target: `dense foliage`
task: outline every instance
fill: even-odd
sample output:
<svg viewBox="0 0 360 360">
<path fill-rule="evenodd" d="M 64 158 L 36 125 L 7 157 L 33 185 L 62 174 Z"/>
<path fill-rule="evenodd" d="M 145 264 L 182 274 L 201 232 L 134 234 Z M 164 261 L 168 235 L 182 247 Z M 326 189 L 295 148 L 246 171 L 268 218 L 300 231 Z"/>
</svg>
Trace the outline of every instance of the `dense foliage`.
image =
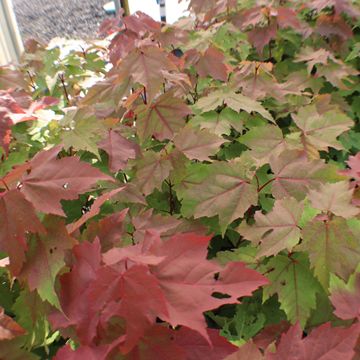
<svg viewBox="0 0 360 360">
<path fill-rule="evenodd" d="M 100 28 L 103 39 L 89 44 L 65 42 L 46 47 L 34 40 L 28 42 L 21 69 L 0 67 L 0 359 L 193 360 L 257 360 L 261 359 L 312 360 L 360 360 L 360 267 L 360 155 L 359 8 L 347 0 L 280 1 L 190 0 L 191 16 L 172 26 L 164 26 L 141 13 L 128 17 L 107 20 Z"/>
</svg>

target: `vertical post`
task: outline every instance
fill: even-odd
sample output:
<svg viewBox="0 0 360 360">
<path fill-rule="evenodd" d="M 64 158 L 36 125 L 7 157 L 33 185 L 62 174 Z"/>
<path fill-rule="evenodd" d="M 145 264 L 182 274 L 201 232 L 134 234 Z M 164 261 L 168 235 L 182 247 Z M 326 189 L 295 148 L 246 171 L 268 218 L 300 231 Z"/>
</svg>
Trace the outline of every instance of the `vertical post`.
<svg viewBox="0 0 360 360">
<path fill-rule="evenodd" d="M 124 10 L 124 14 L 125 16 L 129 16 L 130 14 L 130 10 L 128 0 L 115 0 L 115 5 L 116 3 L 119 7 L 119 2 L 120 4 L 120 5 Z M 116 8 L 116 9 L 118 13 L 119 8 Z"/>
<path fill-rule="evenodd" d="M 19 30 L 17 24 L 15 16 L 13 10 L 12 5 L 10 0 L 0 0 L 0 64 L 4 65 L 10 62 L 18 62 L 21 55 L 23 51 L 23 46 Z"/>
<path fill-rule="evenodd" d="M 165 22 L 166 24 L 166 0 L 159 0 L 160 14 L 160 16 L 161 22 Z"/>
</svg>

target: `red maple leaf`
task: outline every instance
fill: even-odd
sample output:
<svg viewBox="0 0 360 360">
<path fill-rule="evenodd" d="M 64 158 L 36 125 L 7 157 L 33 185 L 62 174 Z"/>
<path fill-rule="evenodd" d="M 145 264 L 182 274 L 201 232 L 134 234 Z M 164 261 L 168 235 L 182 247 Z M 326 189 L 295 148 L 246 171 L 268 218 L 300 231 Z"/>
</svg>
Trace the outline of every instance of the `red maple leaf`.
<svg viewBox="0 0 360 360">
<path fill-rule="evenodd" d="M 292 326 L 286 333 L 282 335 L 280 343 L 275 354 L 268 353 L 266 360 L 318 360 L 322 358 L 332 360 L 352 360 L 355 353 L 354 348 L 360 332 L 359 324 L 355 324 L 348 328 L 335 327 L 331 327 L 330 323 L 325 323 L 312 331 L 306 338 L 302 339 L 302 331 L 299 324 Z"/>
</svg>

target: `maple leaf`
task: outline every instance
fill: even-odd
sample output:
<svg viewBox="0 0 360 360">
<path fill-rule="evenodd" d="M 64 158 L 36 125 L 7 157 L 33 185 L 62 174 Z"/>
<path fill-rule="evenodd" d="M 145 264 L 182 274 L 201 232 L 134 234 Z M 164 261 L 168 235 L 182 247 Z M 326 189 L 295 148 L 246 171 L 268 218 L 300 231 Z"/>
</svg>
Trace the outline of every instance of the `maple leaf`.
<svg viewBox="0 0 360 360">
<path fill-rule="evenodd" d="M 250 341 L 245 344 L 241 346 L 239 350 L 225 358 L 224 360 L 260 360 L 264 359 L 263 355 L 262 354 L 258 348 L 253 342 Z"/>
<path fill-rule="evenodd" d="M 54 358 L 54 360 L 80 360 L 84 359 L 93 360 L 107 360 L 108 356 L 112 349 L 112 347 L 108 345 L 96 346 L 90 347 L 92 346 L 82 346 L 77 349 L 74 352 L 69 345 L 61 347 Z"/>
<path fill-rule="evenodd" d="M 304 227 L 302 231 L 303 242 L 297 248 L 298 251 L 308 251 L 310 260 L 315 275 L 319 280 L 326 290 L 329 286 L 330 273 L 333 273 L 346 280 L 356 268 L 360 260 L 359 239 L 347 223 L 345 219 L 335 216 L 330 219 L 315 218 Z"/>
<path fill-rule="evenodd" d="M 66 130 L 62 132 L 61 138 L 65 149 L 72 148 L 76 150 L 85 150 L 91 152 L 100 158 L 98 146 L 98 142 L 106 135 L 107 129 L 104 122 L 101 121 L 92 113 L 81 109 L 79 110 L 68 111 L 61 122 L 62 125 Z"/>
<path fill-rule="evenodd" d="M 71 249 L 75 243 L 75 239 L 71 238 L 68 234 L 64 221 L 54 217 L 47 217 L 44 223 L 46 234 L 40 234 L 34 238 L 32 243 L 30 243 L 26 262 L 22 269 L 20 276 L 28 281 L 30 292 L 36 289 L 42 299 L 59 308 L 60 306 L 55 290 L 55 281 L 58 273 L 65 265 L 64 259 L 66 250 Z"/>
<path fill-rule="evenodd" d="M 251 177 L 247 170 L 249 165 L 246 160 L 238 159 L 227 162 L 216 162 L 209 166 L 209 172 L 208 177 L 196 184 L 190 185 L 188 189 L 183 193 L 183 207 L 191 208 L 191 213 L 196 218 L 205 216 L 209 217 L 218 215 L 221 228 L 224 233 L 226 226 L 236 219 L 242 217 L 247 209 L 252 205 L 256 204 L 258 196 L 256 186 L 250 183 Z"/>
<path fill-rule="evenodd" d="M 179 130 L 185 126 L 185 122 L 184 117 L 192 113 L 191 109 L 181 100 L 178 98 L 174 97 L 171 91 L 169 91 L 162 95 L 151 104 L 137 107 L 136 112 L 138 125 L 137 126 L 137 133 L 140 139 L 144 140 L 149 137 L 154 136 L 159 140 L 172 139 Z"/>
<path fill-rule="evenodd" d="M 348 0 L 316 0 L 308 3 L 307 6 L 312 9 L 314 9 L 319 12 L 328 7 L 333 7 L 336 13 L 341 14 L 341 13 L 345 13 L 349 15 L 355 17 L 360 15 L 359 11 L 353 6 L 351 4 Z"/>
<path fill-rule="evenodd" d="M 354 180 L 353 183 L 355 184 L 353 185 L 360 184 L 360 152 L 359 152 L 354 156 L 350 156 L 347 162 L 347 166 L 348 165 L 350 169 L 344 170 L 340 172 L 345 175 L 346 175 Z"/>
<path fill-rule="evenodd" d="M 173 168 L 172 162 L 174 154 L 172 153 L 169 154 L 164 151 L 159 152 L 147 151 L 143 156 L 143 158 L 138 160 L 136 164 L 137 171 L 136 173 L 137 177 L 134 183 L 142 192 L 146 196 L 153 192 L 154 189 L 156 188 L 160 189 L 163 181 L 169 176 L 170 172 Z"/>
<path fill-rule="evenodd" d="M 64 216 L 64 213 L 61 207 L 60 200 L 67 200 L 76 199 L 80 193 L 88 191 L 98 180 L 107 180 L 114 181 L 111 177 L 100 172 L 99 170 L 84 162 L 80 162 L 79 157 L 68 157 L 57 160 L 57 155 L 60 150 L 59 146 L 50 150 L 39 152 L 30 162 L 31 171 L 22 177 L 21 182 L 21 191 L 28 201 L 32 203 L 37 210 L 46 213 Z"/>
<path fill-rule="evenodd" d="M 241 110 L 243 110 L 249 113 L 253 112 L 257 112 L 261 115 L 266 119 L 273 122 L 273 119 L 270 113 L 258 102 L 252 99 L 241 94 L 240 94 L 224 89 L 214 91 L 207 96 L 200 99 L 195 105 L 195 107 L 203 112 L 207 111 L 214 110 L 219 106 L 225 104 L 234 110 L 238 112 Z"/>
<path fill-rule="evenodd" d="M 331 294 L 330 299 L 332 303 L 335 308 L 334 314 L 338 317 L 345 320 L 350 319 L 356 318 L 360 318 L 360 274 L 356 272 L 357 273 L 352 274 L 347 284 L 337 277 L 333 275 L 330 279 L 330 290 Z"/>
<path fill-rule="evenodd" d="M 214 155 L 218 152 L 219 148 L 226 140 L 212 133 L 205 129 L 200 130 L 192 127 L 193 126 L 186 126 L 177 134 L 173 140 L 175 147 L 185 155 L 191 160 L 195 159 L 202 161 L 208 161 L 210 156 Z"/>
<path fill-rule="evenodd" d="M 313 276 L 308 266 L 308 262 L 305 255 L 301 253 L 295 253 L 290 257 L 279 255 L 270 259 L 266 266 L 266 275 L 270 282 L 270 285 L 264 287 L 263 300 L 264 301 L 273 295 L 277 293 L 280 304 L 280 308 L 284 310 L 289 320 L 293 323 L 299 321 L 302 326 L 306 324 L 311 312 L 316 306 L 316 294 L 322 290 L 320 285 Z"/>
<path fill-rule="evenodd" d="M 173 217 L 169 216 L 163 216 L 159 214 L 153 214 L 153 210 L 150 209 L 132 218 L 132 223 L 135 227 L 134 238 L 137 242 L 143 241 L 145 237 L 147 231 L 156 231 L 160 235 L 166 234 L 169 231 L 177 228 L 181 223 L 181 221 Z"/>
<path fill-rule="evenodd" d="M 163 73 L 164 70 L 178 72 L 177 68 L 168 58 L 164 50 L 154 46 L 146 46 L 139 49 L 135 49 L 128 54 L 118 65 L 117 70 L 121 78 L 125 78 L 131 76 L 134 82 L 136 82 L 144 86 L 146 90 L 147 102 L 150 103 L 155 97 L 161 88 L 165 80 Z"/>
<path fill-rule="evenodd" d="M 193 10 L 196 14 L 200 14 L 208 12 L 210 10 L 215 7 L 216 3 L 216 0 L 191 0 L 189 4 L 189 8 Z"/>
<path fill-rule="evenodd" d="M 294 199 L 292 198 L 284 198 L 284 199 L 276 201 L 274 207 L 271 212 L 265 215 L 258 211 L 255 215 L 255 224 L 252 226 L 247 225 L 245 221 L 236 229 L 245 239 L 249 240 L 258 245 L 260 244 L 260 250 L 256 257 L 258 257 L 275 255 L 282 250 L 286 249 L 289 251 L 300 241 L 300 229 L 299 224 L 303 211 L 303 205 Z"/>
<path fill-rule="evenodd" d="M 33 205 L 25 199 L 23 195 L 17 190 L 12 190 L 4 193 L 0 193 L 0 241 L 1 251 L 5 251 L 10 256 L 10 268 L 14 274 L 18 274 L 20 271 L 25 258 L 25 252 L 27 249 L 26 232 L 37 233 L 42 233 L 46 231 L 37 217 Z"/>
<path fill-rule="evenodd" d="M 308 196 L 313 206 L 314 207 L 325 212 L 331 212 L 336 215 L 347 219 L 355 216 L 360 213 L 360 209 L 351 204 L 352 199 L 354 190 L 349 188 L 349 183 L 344 181 L 331 184 L 322 184 L 318 190 L 310 190 Z"/>
<path fill-rule="evenodd" d="M 4 313 L 4 309 L 0 308 L 0 341 L 6 340 L 10 340 L 18 336 L 20 336 L 26 333 L 26 331 L 17 323 L 10 317 L 8 316 Z"/>
<path fill-rule="evenodd" d="M 219 335 L 219 331 L 215 329 L 209 329 L 207 330 L 211 343 L 211 347 L 206 340 L 197 333 L 185 327 L 181 327 L 180 329 L 174 333 L 175 339 L 175 343 L 183 350 L 185 354 L 184 359 L 189 360 L 203 360 L 201 359 L 213 360 L 224 359 L 228 355 L 235 352 L 237 348 L 226 340 L 225 338 Z"/>
<path fill-rule="evenodd" d="M 321 14 L 317 19 L 315 31 L 324 37 L 337 36 L 343 41 L 347 40 L 353 36 L 352 28 L 348 25 L 340 15 L 329 15 Z"/>
<path fill-rule="evenodd" d="M 21 71 L 12 69 L 10 67 L 0 66 L 0 90 L 16 89 L 17 88 L 27 89 L 28 85 L 24 78 L 24 74 Z"/>
<path fill-rule="evenodd" d="M 352 120 L 343 113 L 331 111 L 320 114 L 317 112 L 315 104 L 306 107 L 302 107 L 297 114 L 292 114 L 292 117 L 298 127 L 302 130 L 302 134 L 305 142 L 307 142 L 319 150 L 328 150 L 328 147 L 332 147 L 336 149 L 342 149 L 342 145 L 337 141 L 337 137 L 351 128 L 354 124 Z"/>
<path fill-rule="evenodd" d="M 98 221 L 93 221 L 88 224 L 85 232 L 84 233 L 84 237 L 90 241 L 94 241 L 97 237 L 100 241 L 102 250 L 107 251 L 116 246 L 121 244 L 121 241 L 125 231 L 125 219 L 129 209 L 127 208 L 123 210 L 110 215 Z"/>
<path fill-rule="evenodd" d="M 213 46 L 210 46 L 200 58 L 199 61 L 195 64 L 195 68 L 199 75 L 202 77 L 210 76 L 216 80 L 219 80 L 224 82 L 227 80 L 229 67 L 224 63 L 225 59 L 224 54 Z"/>
<path fill-rule="evenodd" d="M 277 30 L 277 25 L 274 21 L 270 25 L 263 27 L 256 27 L 250 31 L 248 33 L 248 38 L 250 43 L 255 47 L 259 54 L 261 54 L 262 53 L 265 46 L 270 43 L 270 41 L 276 38 Z"/>
<path fill-rule="evenodd" d="M 266 124 L 267 125 L 254 127 L 252 128 L 239 138 L 239 142 L 244 144 L 252 150 L 251 155 L 256 159 L 260 160 L 260 163 L 264 163 L 268 162 L 270 155 L 280 152 L 283 148 L 284 140 L 283 135 L 281 129 L 277 126 Z"/>
<path fill-rule="evenodd" d="M 127 353 L 136 345 L 138 341 L 144 334 L 144 330 L 155 323 L 156 317 L 165 318 L 168 316 L 167 303 L 159 282 L 155 275 L 151 274 L 147 266 L 143 265 L 135 265 L 122 275 L 120 284 L 121 292 L 121 302 L 116 310 L 115 314 L 125 319 L 127 328 L 126 331 L 126 339 L 124 344 L 121 344 L 121 349 L 123 353 Z"/>
<path fill-rule="evenodd" d="M 298 200 L 302 200 L 310 189 L 319 187 L 326 180 L 330 181 L 334 178 L 337 180 L 341 180 L 340 176 L 336 178 L 336 174 L 331 174 L 332 170 L 331 168 L 320 160 L 309 161 L 303 154 L 303 153 L 296 150 L 285 150 L 279 155 L 270 156 L 269 162 L 272 170 L 275 176 L 272 183 L 272 192 L 275 198 L 293 197 Z"/>
<path fill-rule="evenodd" d="M 267 283 L 266 279 L 256 272 L 246 268 L 243 263 L 230 263 L 223 269 L 216 264 L 206 260 L 207 249 L 209 238 L 190 234 L 184 234 L 175 236 L 153 250 L 156 255 L 166 258 L 158 264 L 152 266 L 152 272 L 158 279 L 167 301 L 168 315 L 164 319 L 174 326 L 183 325 L 198 332 L 207 339 L 210 339 L 204 328 L 205 323 L 202 313 L 218 307 L 222 304 L 236 302 L 237 298 L 251 294 L 256 288 Z M 227 294 L 231 297 L 220 299 L 211 296 L 215 292 Z M 214 280 L 214 274 L 220 272 L 218 280 Z"/>
<path fill-rule="evenodd" d="M 100 289 L 91 288 L 97 277 L 97 273 L 101 267 L 101 260 L 100 245 L 99 241 L 94 241 L 94 243 L 84 242 L 73 247 L 72 251 L 74 258 L 74 263 L 70 272 L 62 275 L 60 279 L 61 289 L 59 293 L 59 298 L 62 311 L 52 312 L 48 318 L 54 329 L 66 328 L 74 325 L 80 340 L 84 344 L 90 344 L 96 333 L 97 322 L 93 321 L 98 317 L 90 310 L 97 309 L 98 304 L 102 305 L 109 293 L 113 292 L 113 288 L 108 281 L 109 276 L 112 282 L 115 276 L 113 273 L 107 274 L 103 273 L 103 282 L 107 288 L 97 293 L 97 296 L 90 298 L 91 292 L 95 293 Z M 80 297 L 83 300 L 79 301 Z M 119 283 L 115 283 L 115 286 Z"/>
<path fill-rule="evenodd" d="M 135 159 L 140 151 L 139 146 L 135 143 L 128 140 L 113 130 L 109 130 L 108 137 L 99 143 L 98 146 L 107 152 L 109 156 L 109 168 L 112 172 L 116 172 L 125 168 L 129 159 Z"/>
<path fill-rule="evenodd" d="M 305 360 L 332 359 L 336 359 L 340 357 L 345 360 L 352 360 L 355 353 L 354 349 L 359 333 L 359 325 L 355 324 L 348 328 L 332 327 L 330 323 L 325 323 L 312 331 L 306 338 L 302 339 L 302 331 L 299 324 L 292 326 L 286 333 L 282 335 L 280 343 L 275 354 L 268 353 L 266 359 L 273 360 Z"/>
<path fill-rule="evenodd" d="M 241 114 L 229 108 L 225 108 L 219 113 L 215 111 L 210 111 L 196 116 L 191 119 L 189 123 L 195 126 L 200 126 L 201 129 L 207 129 L 211 132 L 217 135 L 224 135 L 222 134 L 230 135 L 232 128 L 241 133 L 243 128 L 243 120 Z"/>
</svg>

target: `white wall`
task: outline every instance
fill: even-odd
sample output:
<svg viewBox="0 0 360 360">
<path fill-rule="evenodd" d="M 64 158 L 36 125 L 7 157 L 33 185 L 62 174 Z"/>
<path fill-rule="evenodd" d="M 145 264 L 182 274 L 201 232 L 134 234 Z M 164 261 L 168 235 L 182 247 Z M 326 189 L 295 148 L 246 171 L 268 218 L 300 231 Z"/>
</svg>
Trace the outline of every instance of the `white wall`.
<svg viewBox="0 0 360 360">
<path fill-rule="evenodd" d="M 160 13 L 159 6 L 156 0 L 129 0 L 130 12 L 133 13 L 137 11 L 141 11 L 147 14 L 155 19 L 155 20 L 160 21 Z M 183 0 L 179 5 L 178 0 L 166 0 L 166 9 L 167 13 L 166 14 L 168 23 L 172 23 L 179 19 L 182 16 L 186 15 L 186 9 L 188 8 L 189 0 Z"/>
<path fill-rule="evenodd" d="M 18 62 L 19 57 L 23 50 L 23 46 L 12 7 L 11 0 L 0 0 L 0 65 L 4 65 L 10 62 Z"/>
</svg>

